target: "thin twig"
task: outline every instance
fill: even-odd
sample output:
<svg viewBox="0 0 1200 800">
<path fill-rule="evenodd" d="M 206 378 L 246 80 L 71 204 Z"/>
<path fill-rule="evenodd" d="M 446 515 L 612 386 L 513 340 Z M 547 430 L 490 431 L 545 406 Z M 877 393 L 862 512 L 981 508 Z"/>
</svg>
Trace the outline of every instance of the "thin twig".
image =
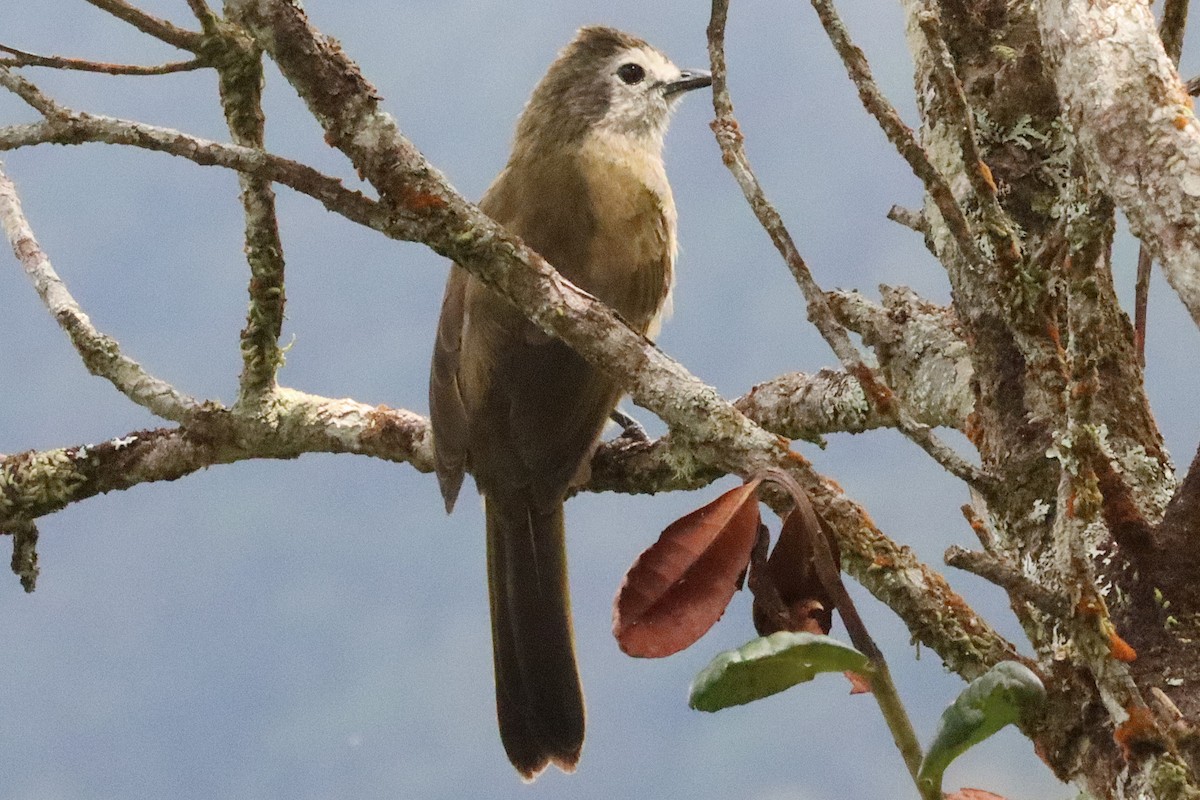
<svg viewBox="0 0 1200 800">
<path fill-rule="evenodd" d="M 14 58 L 0 58 L 0 66 L 15 67 L 42 67 L 66 70 L 84 71 L 115 75 L 149 76 L 170 74 L 201 69 L 207 66 L 206 62 L 199 58 L 156 65 L 131 65 L 95 61 L 59 56 L 43 56 L 0 44 L 0 51 L 11 54 Z"/>
<path fill-rule="evenodd" d="M 412 241 L 422 234 L 379 203 L 354 190 L 347 189 L 340 180 L 324 174 L 307 165 L 254 149 L 199 138 L 171 129 L 153 126 L 138 122 L 68 110 L 54 106 L 66 116 L 62 119 L 0 128 L 0 151 L 44 143 L 71 144 L 94 142 L 131 146 L 183 158 L 203 166 L 219 166 L 267 178 L 318 200 L 329 210 L 395 239 Z M 4 85 L 4 71 L 0 68 L 0 85 Z"/>
<path fill-rule="evenodd" d="M 0 221 L 14 252 L 47 308 L 69 337 L 90 372 L 108 380 L 120 391 L 136 403 L 166 419 L 182 422 L 201 407 L 196 400 L 180 392 L 168 383 L 151 375 L 136 362 L 122 354 L 116 341 L 97 330 L 72 296 L 41 249 L 23 213 L 14 184 L 0 168 Z"/>
<path fill-rule="evenodd" d="M 142 32 L 178 48 L 194 52 L 198 52 L 203 46 L 204 38 L 201 34 L 179 27 L 168 21 L 150 14 L 139 9 L 124 0 L 86 0 L 91 4 L 130 24 Z"/>
<path fill-rule="evenodd" d="M 1139 249 L 1135 285 L 1135 347 L 1140 366 L 1145 367 L 1145 349 L 1150 281 L 1153 260 L 1145 244 L 1140 244 Z"/>
<path fill-rule="evenodd" d="M 889 140 L 925 187 L 957 244 L 963 257 L 976 269 L 985 270 L 989 268 L 976 243 L 973 232 L 963 210 L 956 200 L 947 180 L 935 167 L 923 147 L 875 82 L 864 54 L 853 42 L 830 0 L 810 0 L 832 44 L 841 58 L 865 108 L 878 122 Z"/>
<path fill-rule="evenodd" d="M 189 7 L 194 15 L 205 30 L 209 29 L 211 25 L 216 19 L 216 15 L 204 0 L 186 0 Z"/>
<path fill-rule="evenodd" d="M 280 237 L 274 190 L 271 179 L 241 172 L 238 177 L 244 220 L 244 250 L 250 273 L 248 285 L 249 304 L 246 324 L 241 333 L 240 344 L 243 365 L 239 381 L 238 404 L 257 404 L 269 397 L 285 355 L 279 344 L 285 309 L 285 264 L 283 243 Z M 232 138 L 237 145 L 259 149 L 264 148 L 266 119 L 262 109 L 263 69 L 261 52 L 245 37 L 223 35 L 203 0 L 192 0 L 191 7 L 211 36 L 214 48 L 219 46 L 224 51 L 217 65 L 222 110 Z"/>
<path fill-rule="evenodd" d="M 816 282 L 777 210 L 767 198 L 750 165 L 743 144 L 743 137 L 735 117 L 726 78 L 727 72 L 724 53 L 724 36 L 729 0 L 713 0 L 712 15 L 708 30 L 710 59 L 712 64 L 714 109 L 717 117 L 712 126 L 726 163 L 763 228 L 767 232 L 799 286 L 806 300 L 808 317 L 848 371 L 859 380 L 871 403 L 886 417 L 894 419 L 898 428 L 952 474 L 983 491 L 987 489 L 987 479 L 978 469 L 935 436 L 929 427 L 915 421 L 899 403 L 891 390 L 862 358 L 845 328 L 838 322 L 825 293 Z"/>
<path fill-rule="evenodd" d="M 923 235 L 929 235 L 929 226 L 922 211 L 903 207 L 898 205 L 894 205 L 889 209 L 886 218 Z"/>
<path fill-rule="evenodd" d="M 983 515 L 986 511 L 986 501 L 976 493 L 972 493 L 972 503 L 965 504 L 960 507 L 961 512 L 987 553 L 995 555 L 998 549 L 998 542 L 996 534 Z"/>
<path fill-rule="evenodd" d="M 64 116 L 69 113 L 30 81 L 7 67 L 0 65 L 0 86 L 12 92 L 27 104 L 47 118 L 56 118 Z"/>
</svg>

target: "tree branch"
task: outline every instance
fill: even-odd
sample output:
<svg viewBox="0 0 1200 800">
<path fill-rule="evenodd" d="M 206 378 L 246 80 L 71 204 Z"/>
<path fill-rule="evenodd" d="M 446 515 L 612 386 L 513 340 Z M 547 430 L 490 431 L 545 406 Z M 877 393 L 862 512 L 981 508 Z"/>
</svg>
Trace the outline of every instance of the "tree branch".
<svg viewBox="0 0 1200 800">
<path fill-rule="evenodd" d="M 886 136 L 922 183 L 955 240 L 962 257 L 977 269 L 986 270 L 988 265 L 975 240 L 974 233 L 945 176 L 933 165 L 924 149 L 873 79 L 869 65 L 863 52 L 851 41 L 848 32 L 830 0 L 812 0 L 812 4 L 830 40 L 845 66 L 850 79 L 855 85 L 864 108 L 877 120 Z"/>
<path fill-rule="evenodd" d="M 13 58 L 0 58 L 0 66 L 15 67 L 42 67 L 66 70 L 94 72 L 112 75 L 126 75 L 141 76 L 162 75 L 201 69 L 208 66 L 204 59 L 196 58 L 183 61 L 176 61 L 158 65 L 135 65 L 119 64 L 58 56 L 43 56 L 0 44 L 0 51 L 11 54 Z"/>
<path fill-rule="evenodd" d="M 278 342 L 284 318 L 285 297 L 283 245 L 279 233 L 274 190 L 268 177 L 239 172 L 240 199 L 244 216 L 245 253 L 250 268 L 249 303 L 246 326 L 241 333 L 243 367 L 239 382 L 239 404 L 254 405 L 269 397 L 284 357 Z M 216 60 L 222 109 L 234 144 L 262 150 L 265 143 L 265 116 L 262 109 L 263 71 L 261 50 L 240 29 L 217 20 L 201 0 L 193 0 L 192 9 L 204 26 L 212 49 L 220 49 L 222 56 Z"/>
<path fill-rule="evenodd" d="M 1192 112 L 1190 99 L 1158 35 L 1148 5 L 1131 0 L 1050 0 L 1041 6 L 1039 25 L 1065 113 L 1102 188 L 1125 213 L 1135 234 L 1147 245 L 1196 323 L 1200 324 L 1200 125 Z"/>
<path fill-rule="evenodd" d="M 22 521 L 31 520 L 93 496 L 149 482 L 174 480 L 206 467 L 251 459 L 291 459 L 310 452 L 352 453 L 411 464 L 421 472 L 432 472 L 433 464 L 428 423 L 423 417 L 405 410 L 370 406 L 345 399 L 328 399 L 280 387 L 275 396 L 274 417 L 269 421 L 211 404 L 190 419 L 186 427 L 133 432 L 104 442 L 45 451 L 36 451 L 0 457 L 0 531 Z"/>
<path fill-rule="evenodd" d="M 53 268 L 49 259 L 41 249 L 23 213 L 14 184 L 0 168 L 0 220 L 14 253 L 32 282 L 43 302 L 75 346 L 89 372 L 106 379 L 135 403 L 166 419 L 182 421 L 200 408 L 198 401 L 180 392 L 168 383 L 151 375 L 136 362 L 122 354 L 116 341 L 97 330 L 72 296 Z"/>
<path fill-rule="evenodd" d="M 124 0 L 86 0 L 91 4 L 130 24 L 142 32 L 178 48 L 197 52 L 203 47 L 203 35 L 179 27 L 168 21 L 142 11 Z"/>
<path fill-rule="evenodd" d="M 723 154 L 723 161 L 733 174 L 747 201 L 792 273 L 806 300 L 808 317 L 848 371 L 860 381 L 873 407 L 952 474 L 982 491 L 988 491 L 987 477 L 933 434 L 929 427 L 913 419 L 891 390 L 862 359 L 845 329 L 836 319 L 825 293 L 816 282 L 775 207 L 771 204 L 751 168 L 743 146 L 743 136 L 735 118 L 725 76 L 724 35 L 729 0 L 713 0 L 712 15 L 708 30 L 710 59 L 712 63 L 714 108 L 717 118 L 712 125 Z"/>
<path fill-rule="evenodd" d="M 203 139 L 174 130 L 132 121 L 81 112 L 65 111 L 66 117 L 38 123 L 0 127 L 0 151 L 47 143 L 71 145 L 93 142 L 130 146 L 184 158 L 202 166 L 219 166 L 269 179 L 314 198 L 329 210 L 396 239 L 412 240 L 421 233 L 397 218 L 388 209 L 357 191 L 348 189 L 337 179 L 323 174 L 309 166 L 255 149 Z M 5 85 L 6 73 L 0 67 L 0 85 Z"/>
</svg>

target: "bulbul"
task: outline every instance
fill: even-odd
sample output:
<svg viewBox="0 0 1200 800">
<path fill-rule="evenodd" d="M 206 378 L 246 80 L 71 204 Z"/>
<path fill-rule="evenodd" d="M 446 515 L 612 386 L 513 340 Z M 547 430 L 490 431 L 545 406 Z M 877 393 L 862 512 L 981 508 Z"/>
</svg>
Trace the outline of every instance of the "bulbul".
<svg viewBox="0 0 1200 800">
<path fill-rule="evenodd" d="M 570 773 L 578 762 L 584 736 L 584 702 L 574 654 L 564 537 L 563 499 L 573 484 L 585 478 L 588 460 L 623 390 L 618 382 L 527 321 L 515 307 L 454 264 L 446 286 L 431 366 L 430 401 L 437 475 L 448 513 L 452 510 L 466 470 L 472 473 L 485 504 L 488 573 L 498 720 L 502 742 L 514 767 L 529 781 L 551 763 Z M 673 106 L 685 92 L 712 83 L 707 71 L 681 69 L 643 40 L 607 27 L 584 27 L 560 53 L 534 91 L 519 120 L 510 160 L 479 203 L 482 210 L 532 247 L 569 280 L 610 306 L 635 330 L 652 335 L 670 296 L 676 248 L 676 211 L 660 153 Z"/>
</svg>

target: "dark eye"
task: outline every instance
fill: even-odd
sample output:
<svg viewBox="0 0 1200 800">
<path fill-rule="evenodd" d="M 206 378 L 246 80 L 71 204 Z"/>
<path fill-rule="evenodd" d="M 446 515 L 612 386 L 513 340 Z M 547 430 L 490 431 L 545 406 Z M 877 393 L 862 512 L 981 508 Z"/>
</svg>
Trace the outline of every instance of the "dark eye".
<svg viewBox="0 0 1200 800">
<path fill-rule="evenodd" d="M 631 85 L 639 83 L 645 78 L 645 71 L 643 67 L 635 63 L 627 63 L 620 66 L 617 70 L 618 77 L 625 83 Z"/>
</svg>

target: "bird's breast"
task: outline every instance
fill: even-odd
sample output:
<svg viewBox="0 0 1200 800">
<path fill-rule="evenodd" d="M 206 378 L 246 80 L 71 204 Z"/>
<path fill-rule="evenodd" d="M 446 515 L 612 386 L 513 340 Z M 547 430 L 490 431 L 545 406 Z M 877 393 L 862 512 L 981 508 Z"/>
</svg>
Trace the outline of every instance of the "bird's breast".
<svg viewBox="0 0 1200 800">
<path fill-rule="evenodd" d="M 579 154 L 580 171 L 586 184 L 593 225 L 585 274 L 580 276 L 580 285 L 614 308 L 634 327 L 643 332 L 651 331 L 667 303 L 673 281 L 673 268 L 676 250 L 676 210 L 657 144 L 611 133 L 593 133 L 584 142 Z"/>
</svg>

